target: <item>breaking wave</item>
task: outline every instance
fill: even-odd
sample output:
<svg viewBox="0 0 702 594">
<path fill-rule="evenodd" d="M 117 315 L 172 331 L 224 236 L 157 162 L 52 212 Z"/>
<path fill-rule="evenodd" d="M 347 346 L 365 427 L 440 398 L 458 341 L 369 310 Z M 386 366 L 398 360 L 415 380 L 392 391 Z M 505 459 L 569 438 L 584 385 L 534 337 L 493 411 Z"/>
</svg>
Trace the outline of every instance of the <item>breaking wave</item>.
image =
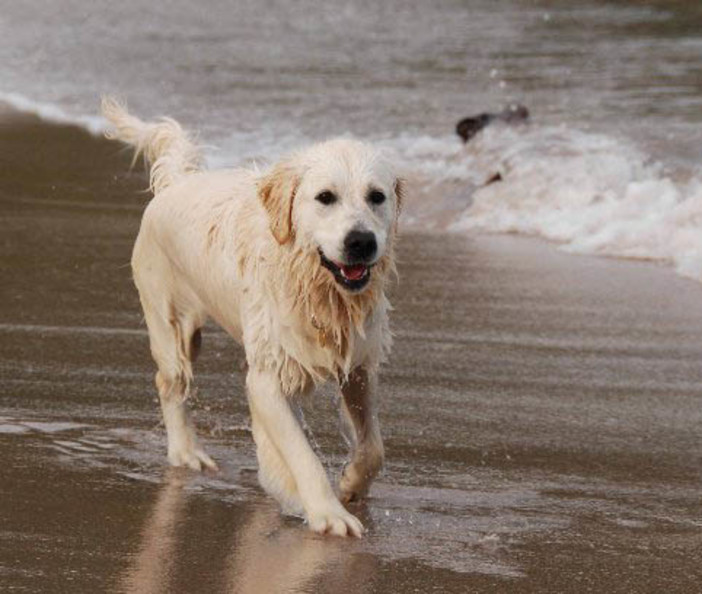
<svg viewBox="0 0 702 594">
<path fill-rule="evenodd" d="M 673 266 L 683 276 L 702 281 L 702 170 L 667 171 L 663 164 L 651 162 L 634 147 L 606 136 L 564 128 L 520 130 L 515 129 L 489 130 L 465 155 L 466 166 L 485 179 L 494 173 L 500 173 L 501 181 L 481 187 L 474 192 L 472 203 L 449 228 L 456 230 L 473 230 L 534 235 L 561 243 L 567 252 L 659 261 Z"/>
</svg>

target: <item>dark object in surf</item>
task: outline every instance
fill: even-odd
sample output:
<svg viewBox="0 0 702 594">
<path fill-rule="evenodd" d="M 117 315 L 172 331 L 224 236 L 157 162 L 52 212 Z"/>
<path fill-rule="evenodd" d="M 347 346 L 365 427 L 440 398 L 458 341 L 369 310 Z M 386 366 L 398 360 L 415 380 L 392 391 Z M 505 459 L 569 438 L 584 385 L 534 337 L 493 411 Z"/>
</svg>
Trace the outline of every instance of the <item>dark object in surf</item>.
<svg viewBox="0 0 702 594">
<path fill-rule="evenodd" d="M 486 180 L 482 187 L 484 187 L 494 183 L 499 182 L 503 180 L 503 175 L 499 172 L 495 173 L 491 177 Z"/>
<path fill-rule="evenodd" d="M 484 113 L 474 116 L 465 118 L 458 122 L 456 126 L 456 132 L 462 139 L 465 144 L 480 131 L 492 122 L 497 121 L 509 124 L 522 123 L 527 121 L 529 117 L 529 111 L 525 106 L 518 104 L 512 104 L 502 111 L 496 114 L 488 113 Z"/>
</svg>

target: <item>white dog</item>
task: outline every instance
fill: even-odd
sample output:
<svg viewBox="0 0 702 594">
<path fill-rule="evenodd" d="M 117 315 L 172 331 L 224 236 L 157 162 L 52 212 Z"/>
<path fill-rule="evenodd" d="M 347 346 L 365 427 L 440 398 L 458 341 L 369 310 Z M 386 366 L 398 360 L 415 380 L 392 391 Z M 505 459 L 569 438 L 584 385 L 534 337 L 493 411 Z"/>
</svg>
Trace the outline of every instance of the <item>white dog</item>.
<svg viewBox="0 0 702 594">
<path fill-rule="evenodd" d="M 192 365 L 200 346 L 200 329 L 210 317 L 245 347 L 248 369 L 246 382 L 261 485 L 289 511 L 304 514 L 312 531 L 361 536 L 364 526 L 339 502 L 289 403 L 328 379 L 340 383 L 343 416 L 354 444 L 352 458 L 340 478 L 339 495 L 343 502 L 364 496 L 384 459 L 374 394 L 378 366 L 390 349 L 386 284 L 394 268 L 393 251 L 402 187 L 387 159 L 373 147 L 355 140 L 338 139 L 314 145 L 281 161 L 265 173 L 245 168 L 202 172 L 199 152 L 178 124 L 170 118 L 148 124 L 130 115 L 116 100 L 103 99 L 102 112 L 114 127 L 109 136 L 134 146 L 151 164 L 151 187 L 155 195 L 145 211 L 131 262 L 150 337 L 151 352 L 158 366 L 156 380 L 168 438 L 168 457 L 172 465 L 217 468 L 199 443 L 185 403 L 192 380 Z"/>
</svg>

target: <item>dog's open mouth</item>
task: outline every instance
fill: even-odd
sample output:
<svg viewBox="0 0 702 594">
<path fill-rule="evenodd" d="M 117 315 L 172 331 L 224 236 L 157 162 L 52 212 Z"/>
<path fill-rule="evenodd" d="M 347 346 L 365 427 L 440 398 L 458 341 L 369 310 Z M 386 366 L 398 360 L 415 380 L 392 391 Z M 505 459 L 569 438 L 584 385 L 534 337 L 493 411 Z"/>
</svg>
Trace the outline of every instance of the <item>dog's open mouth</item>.
<svg viewBox="0 0 702 594">
<path fill-rule="evenodd" d="M 333 273 L 336 282 L 345 288 L 351 291 L 358 291 L 364 288 L 370 279 L 372 265 L 363 264 L 361 263 L 346 265 L 334 262 L 326 257 L 320 249 L 319 251 L 322 265 Z"/>
</svg>

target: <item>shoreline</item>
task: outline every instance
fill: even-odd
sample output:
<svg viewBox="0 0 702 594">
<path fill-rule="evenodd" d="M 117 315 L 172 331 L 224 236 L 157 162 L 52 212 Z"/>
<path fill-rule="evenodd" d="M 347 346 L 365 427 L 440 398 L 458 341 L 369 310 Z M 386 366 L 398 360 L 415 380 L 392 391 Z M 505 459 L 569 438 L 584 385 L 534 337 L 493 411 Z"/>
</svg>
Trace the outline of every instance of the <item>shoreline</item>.
<svg viewBox="0 0 702 594">
<path fill-rule="evenodd" d="M 536 220 L 525 220 L 523 212 L 519 221 L 514 217 L 520 212 L 517 205 L 508 200 L 502 206 L 515 211 L 510 214 L 512 222 L 506 225 L 507 230 L 498 230 L 506 224 L 495 219 L 496 214 L 484 210 L 501 192 L 495 187 L 488 188 L 493 199 L 478 197 L 483 207 L 470 218 L 465 216 L 466 210 L 475 200 L 475 193 L 486 189 L 466 179 L 461 182 L 430 182 L 448 196 L 439 210 L 425 197 L 409 195 L 405 209 L 405 228 L 411 233 L 422 232 L 426 229 L 435 234 L 456 234 L 466 236 L 514 236 L 543 242 L 571 255 L 650 263 L 674 270 L 678 276 L 701 283 L 695 262 L 699 259 L 688 254 L 662 253 L 645 255 L 640 251 L 652 250 L 651 246 L 625 246 L 630 239 L 620 238 L 624 243 L 617 248 L 603 244 L 596 249 L 587 243 L 597 237 L 557 239 L 550 236 L 551 232 L 543 231 L 532 231 L 544 225 Z M 103 120 L 98 116 L 70 116 L 57 107 L 29 100 L 10 102 L 0 97 L 0 126 L 11 128 L 27 126 L 31 128 L 45 126 L 49 129 L 70 131 L 74 134 L 86 133 L 98 144 L 105 143 L 101 129 L 97 122 Z M 689 194 L 676 205 L 683 217 L 684 205 L 697 201 L 699 197 L 695 189 L 696 169 L 690 164 L 689 179 L 673 182 L 676 191 L 682 197 Z M 117 203 L 99 206 L 82 204 L 83 208 L 110 208 L 140 211 L 144 202 L 138 205 Z M 661 192 L 671 191 L 666 183 L 673 179 L 667 175 L 655 180 Z M 674 230 L 681 234 L 676 240 L 679 244 L 691 242 L 691 237 L 685 228 Z M 479 169 L 486 166 L 477 158 L 472 164 Z M 495 152 L 496 148 L 487 143 L 483 150 Z M 527 142 L 523 148 L 526 153 L 535 148 Z M 513 181 L 504 179 L 499 185 L 507 187 Z M 531 203 L 535 198 L 527 194 L 523 201 Z M 651 183 L 651 179 L 646 178 L 641 184 Z M 693 217 L 692 209 L 688 207 L 688 216 Z M 633 179 L 626 183 L 637 185 L 637 181 Z M 494 167 L 500 168 L 499 159 Z M 644 202 L 651 197 L 642 196 Z M 567 214 L 575 215 L 575 211 Z"/>
</svg>

